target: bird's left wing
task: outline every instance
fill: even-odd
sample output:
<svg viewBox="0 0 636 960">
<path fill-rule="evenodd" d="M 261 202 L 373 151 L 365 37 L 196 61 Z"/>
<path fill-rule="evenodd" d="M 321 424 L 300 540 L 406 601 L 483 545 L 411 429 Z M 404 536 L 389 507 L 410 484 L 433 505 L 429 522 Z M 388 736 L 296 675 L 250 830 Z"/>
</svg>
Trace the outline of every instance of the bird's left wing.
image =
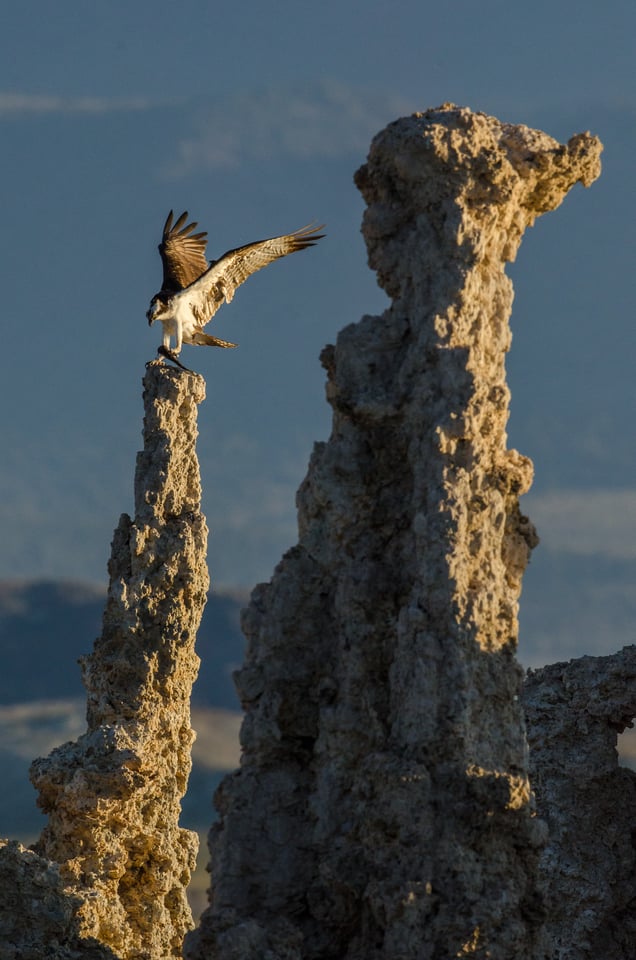
<svg viewBox="0 0 636 960">
<path fill-rule="evenodd" d="M 192 234 L 198 223 L 186 224 L 188 213 L 184 212 L 173 225 L 173 211 L 170 212 L 163 228 L 162 242 L 158 247 L 163 265 L 163 278 L 162 291 L 169 292 L 180 291 L 198 279 L 209 267 L 205 254 L 207 239 L 207 232 Z"/>
<path fill-rule="evenodd" d="M 213 263 L 203 275 L 188 287 L 187 295 L 199 322 L 202 326 L 211 319 L 224 301 L 230 303 L 236 290 L 248 277 L 275 260 L 313 245 L 325 235 L 320 233 L 322 226 L 309 225 L 289 234 L 251 243 L 227 252 L 217 261 Z"/>
</svg>

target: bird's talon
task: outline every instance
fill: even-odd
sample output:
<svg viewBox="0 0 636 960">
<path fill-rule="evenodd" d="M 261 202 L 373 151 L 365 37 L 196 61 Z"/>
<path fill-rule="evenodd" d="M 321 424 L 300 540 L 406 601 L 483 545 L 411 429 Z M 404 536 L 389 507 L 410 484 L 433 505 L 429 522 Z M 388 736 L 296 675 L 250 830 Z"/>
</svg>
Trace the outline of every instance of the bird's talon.
<svg viewBox="0 0 636 960">
<path fill-rule="evenodd" d="M 187 372 L 192 372 L 186 367 L 182 364 L 175 353 L 164 346 L 160 345 L 157 350 L 157 353 L 176 364 L 180 368 Z"/>
</svg>

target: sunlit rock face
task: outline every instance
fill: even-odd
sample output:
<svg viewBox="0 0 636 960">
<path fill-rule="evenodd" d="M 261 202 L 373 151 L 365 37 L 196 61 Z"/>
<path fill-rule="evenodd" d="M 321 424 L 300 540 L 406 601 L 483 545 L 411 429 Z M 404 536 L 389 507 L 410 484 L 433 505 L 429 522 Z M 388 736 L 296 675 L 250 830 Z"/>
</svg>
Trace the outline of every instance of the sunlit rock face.
<svg viewBox="0 0 636 960">
<path fill-rule="evenodd" d="M 365 960 L 476 956 L 501 960 L 542 955 L 543 904 L 537 889 L 537 863 L 547 832 L 534 813 L 520 700 L 521 672 L 515 658 L 521 577 L 537 537 L 517 500 L 531 486 L 532 463 L 505 444 L 509 394 L 504 376 L 513 290 L 504 265 L 515 257 L 523 232 L 540 214 L 557 207 L 574 183 L 590 184 L 600 172 L 600 142 L 584 133 L 563 146 L 541 132 L 447 105 L 397 121 L 378 134 L 355 180 L 367 204 L 363 227 L 370 264 L 393 303 L 384 313 L 348 326 L 322 355 L 333 418 L 331 438 L 315 447 L 298 499 L 299 541 L 281 560 L 270 583 L 256 588 L 243 618 L 249 653 L 235 680 L 246 711 L 242 732 L 243 764 L 216 793 L 219 822 L 211 830 L 211 901 L 198 930 L 187 939 L 186 955 L 195 959 Z"/>
</svg>

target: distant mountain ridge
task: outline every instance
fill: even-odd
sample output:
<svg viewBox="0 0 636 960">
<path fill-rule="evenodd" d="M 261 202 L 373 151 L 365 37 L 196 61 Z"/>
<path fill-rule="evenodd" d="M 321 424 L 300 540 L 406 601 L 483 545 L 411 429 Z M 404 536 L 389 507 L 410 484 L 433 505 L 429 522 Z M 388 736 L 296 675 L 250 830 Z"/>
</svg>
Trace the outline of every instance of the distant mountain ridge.
<svg viewBox="0 0 636 960">
<path fill-rule="evenodd" d="M 0 581 L 0 645 L 4 668 L 0 675 L 0 766 L 4 787 L 0 808 L 0 836 L 10 836 L 30 844 L 45 823 L 35 804 L 35 794 L 27 776 L 31 760 L 49 753 L 58 743 L 78 737 L 85 727 L 85 694 L 77 658 L 92 651 L 94 639 L 100 634 L 106 589 L 90 582 L 7 580 Z M 193 695 L 193 725 L 198 734 L 193 750 L 193 766 L 189 788 L 183 804 L 183 825 L 205 832 L 209 826 L 211 797 L 224 772 L 238 764 L 238 729 L 241 717 L 231 674 L 242 662 L 244 642 L 239 625 L 239 615 L 248 595 L 238 592 L 210 593 L 197 641 L 197 650 L 202 662 Z M 202 863 L 207 857 L 202 843 Z"/>
</svg>

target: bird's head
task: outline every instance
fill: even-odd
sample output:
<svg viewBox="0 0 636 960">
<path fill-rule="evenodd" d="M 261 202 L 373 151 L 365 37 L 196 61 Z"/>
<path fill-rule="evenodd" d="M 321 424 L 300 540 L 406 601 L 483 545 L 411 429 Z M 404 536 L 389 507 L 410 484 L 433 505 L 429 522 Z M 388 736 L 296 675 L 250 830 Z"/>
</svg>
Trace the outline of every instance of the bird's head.
<svg viewBox="0 0 636 960">
<path fill-rule="evenodd" d="M 160 319 L 161 315 L 165 308 L 165 305 L 158 295 L 157 295 L 152 298 L 146 315 L 149 325 L 152 325 L 154 321 Z"/>
</svg>

